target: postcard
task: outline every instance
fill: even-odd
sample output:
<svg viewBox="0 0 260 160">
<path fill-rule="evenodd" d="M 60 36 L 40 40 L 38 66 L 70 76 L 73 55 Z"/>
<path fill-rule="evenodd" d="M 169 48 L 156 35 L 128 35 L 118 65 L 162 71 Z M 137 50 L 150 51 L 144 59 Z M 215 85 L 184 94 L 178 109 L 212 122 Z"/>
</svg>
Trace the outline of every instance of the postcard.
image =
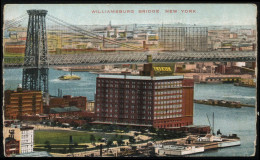
<svg viewBox="0 0 260 160">
<path fill-rule="evenodd" d="M 4 156 L 9 157 L 175 157 L 255 157 L 256 135 L 257 92 L 256 88 L 257 26 L 256 20 L 257 8 L 255 4 L 155 4 L 5 4 L 3 14 L 3 52 L 3 140 Z"/>
</svg>

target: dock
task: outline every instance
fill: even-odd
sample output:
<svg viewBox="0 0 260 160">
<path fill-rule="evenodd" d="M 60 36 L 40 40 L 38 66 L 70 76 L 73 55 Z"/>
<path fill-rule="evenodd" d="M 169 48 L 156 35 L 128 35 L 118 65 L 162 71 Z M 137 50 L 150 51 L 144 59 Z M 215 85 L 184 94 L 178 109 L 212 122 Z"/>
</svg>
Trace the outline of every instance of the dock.
<svg viewBox="0 0 260 160">
<path fill-rule="evenodd" d="M 218 100 L 208 99 L 202 100 L 198 100 L 194 99 L 194 103 L 201 104 L 216 106 L 225 107 L 234 108 L 249 107 L 255 107 L 255 105 L 247 104 L 240 103 L 239 101 L 234 101 Z"/>
</svg>

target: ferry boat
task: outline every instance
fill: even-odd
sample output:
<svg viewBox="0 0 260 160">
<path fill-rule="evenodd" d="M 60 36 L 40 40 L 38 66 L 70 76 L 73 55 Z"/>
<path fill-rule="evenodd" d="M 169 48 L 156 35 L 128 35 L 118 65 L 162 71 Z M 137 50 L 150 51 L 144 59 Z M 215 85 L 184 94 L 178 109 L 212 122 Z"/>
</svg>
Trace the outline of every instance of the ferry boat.
<svg viewBox="0 0 260 160">
<path fill-rule="evenodd" d="M 59 77 L 60 80 L 79 80 L 82 78 L 76 75 L 74 75 L 73 76 L 72 71 L 70 75 L 64 75 Z"/>
</svg>

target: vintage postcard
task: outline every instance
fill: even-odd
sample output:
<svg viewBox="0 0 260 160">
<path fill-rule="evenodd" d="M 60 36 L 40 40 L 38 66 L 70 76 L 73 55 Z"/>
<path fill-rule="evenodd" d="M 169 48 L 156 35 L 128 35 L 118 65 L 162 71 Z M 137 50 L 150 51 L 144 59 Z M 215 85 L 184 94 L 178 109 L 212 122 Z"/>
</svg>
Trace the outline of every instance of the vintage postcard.
<svg viewBox="0 0 260 160">
<path fill-rule="evenodd" d="M 9 157 L 175 157 L 247 157 L 255 156 L 257 99 L 256 83 L 257 31 L 256 21 L 257 7 L 253 4 L 170 4 L 5 4 L 3 14 L 3 107 L 3 140 L 4 156 Z"/>
</svg>

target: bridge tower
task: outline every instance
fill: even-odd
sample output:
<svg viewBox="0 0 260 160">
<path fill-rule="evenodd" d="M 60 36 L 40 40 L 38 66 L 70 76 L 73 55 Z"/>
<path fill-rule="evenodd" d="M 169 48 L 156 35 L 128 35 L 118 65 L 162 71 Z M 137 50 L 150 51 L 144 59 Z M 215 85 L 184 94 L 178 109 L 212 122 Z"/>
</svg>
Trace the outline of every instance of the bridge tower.
<svg viewBox="0 0 260 160">
<path fill-rule="evenodd" d="M 46 93 L 48 93 L 48 74 L 49 68 L 48 70 L 49 65 L 48 61 L 47 44 L 46 23 L 45 18 L 47 14 L 47 10 L 27 10 L 29 17 L 27 32 L 26 47 L 25 52 L 23 73 L 22 86 L 23 89 L 34 90 L 41 90 Z"/>
</svg>

